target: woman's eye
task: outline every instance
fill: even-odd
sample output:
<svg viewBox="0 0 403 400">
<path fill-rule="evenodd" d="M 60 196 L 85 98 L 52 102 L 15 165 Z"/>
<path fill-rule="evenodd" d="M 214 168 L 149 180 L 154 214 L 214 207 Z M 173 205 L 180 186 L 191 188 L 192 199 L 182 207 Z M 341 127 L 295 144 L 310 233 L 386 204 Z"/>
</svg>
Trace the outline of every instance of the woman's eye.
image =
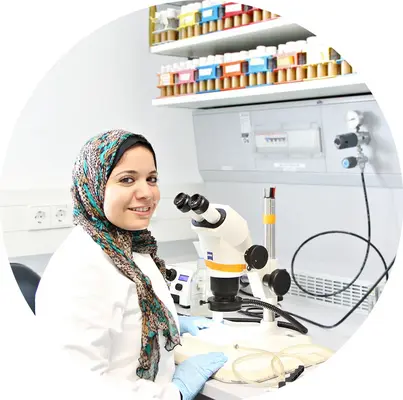
<svg viewBox="0 0 403 400">
<path fill-rule="evenodd" d="M 154 184 L 158 183 L 158 178 L 156 177 L 150 177 L 149 179 L 149 183 L 150 182 Z"/>
<path fill-rule="evenodd" d="M 121 179 L 121 181 L 119 182 L 129 184 L 134 182 L 134 180 L 132 178 L 128 177 Z"/>
</svg>

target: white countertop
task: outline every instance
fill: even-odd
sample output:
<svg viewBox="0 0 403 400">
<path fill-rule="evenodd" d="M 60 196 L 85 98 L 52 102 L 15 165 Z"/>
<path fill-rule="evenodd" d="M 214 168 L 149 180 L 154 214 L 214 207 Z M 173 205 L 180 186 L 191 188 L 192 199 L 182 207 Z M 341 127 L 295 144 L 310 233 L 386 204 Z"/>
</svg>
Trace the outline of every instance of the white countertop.
<svg viewBox="0 0 403 400">
<path fill-rule="evenodd" d="M 332 325 L 340 320 L 349 310 L 348 308 L 337 306 L 303 298 L 292 296 L 287 296 L 282 303 L 282 309 L 305 317 L 320 323 L 328 325 Z M 335 351 L 341 348 L 346 341 L 350 338 L 366 319 L 367 315 L 355 312 L 349 318 L 336 328 L 332 329 L 323 329 L 301 321 L 309 330 L 308 335 L 312 337 L 312 343 L 323 346 Z M 261 394 L 268 390 L 265 388 L 258 388 L 247 385 L 233 384 L 223 383 L 212 379 L 207 382 L 202 392 L 201 398 L 208 398 L 222 400 L 234 400 L 243 399 Z M 189 311 L 177 306 L 178 312 L 186 315 Z M 236 313 L 232 313 L 225 316 L 241 317 L 245 317 Z"/>
</svg>

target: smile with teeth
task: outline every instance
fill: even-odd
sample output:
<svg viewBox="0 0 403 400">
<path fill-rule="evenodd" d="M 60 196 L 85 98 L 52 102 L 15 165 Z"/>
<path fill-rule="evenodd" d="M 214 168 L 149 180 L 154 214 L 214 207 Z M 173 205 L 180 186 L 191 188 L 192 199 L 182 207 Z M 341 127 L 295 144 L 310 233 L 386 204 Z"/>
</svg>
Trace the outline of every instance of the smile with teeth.
<svg viewBox="0 0 403 400">
<path fill-rule="evenodd" d="M 136 207 L 134 208 L 130 208 L 130 210 L 137 212 L 146 212 L 150 211 L 151 207 Z"/>
</svg>

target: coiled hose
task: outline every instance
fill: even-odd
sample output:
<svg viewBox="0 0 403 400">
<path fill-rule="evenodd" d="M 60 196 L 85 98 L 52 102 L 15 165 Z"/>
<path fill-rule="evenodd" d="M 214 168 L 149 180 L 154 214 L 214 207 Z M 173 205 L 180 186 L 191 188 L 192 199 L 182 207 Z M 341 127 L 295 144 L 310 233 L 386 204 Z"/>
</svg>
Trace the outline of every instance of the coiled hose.
<svg viewBox="0 0 403 400">
<path fill-rule="evenodd" d="M 271 352 L 263 349 L 249 348 L 241 346 L 235 346 L 237 349 L 250 352 L 251 354 L 239 357 L 232 363 L 232 370 L 236 378 L 241 382 L 257 387 L 280 388 L 279 384 L 286 381 L 286 369 L 281 359 L 282 358 L 292 358 L 298 361 L 298 364 L 303 366 L 306 368 L 325 361 L 329 359 L 333 353 L 332 351 L 322 346 L 307 344 L 305 345 L 295 345 L 278 352 Z M 263 381 L 253 380 L 249 379 L 242 375 L 239 365 L 247 361 L 251 362 L 266 357 L 271 357 L 271 362 L 270 362 L 274 377 Z M 312 359 L 312 356 L 320 357 L 319 361 Z M 303 350 L 312 350 L 308 353 L 304 352 Z"/>
</svg>

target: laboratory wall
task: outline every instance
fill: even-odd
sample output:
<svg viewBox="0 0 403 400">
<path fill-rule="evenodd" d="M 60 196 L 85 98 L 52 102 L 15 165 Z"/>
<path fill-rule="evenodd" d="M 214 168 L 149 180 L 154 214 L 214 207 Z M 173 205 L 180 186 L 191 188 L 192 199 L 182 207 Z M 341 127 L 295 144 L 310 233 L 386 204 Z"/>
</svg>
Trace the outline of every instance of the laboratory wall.
<svg viewBox="0 0 403 400">
<path fill-rule="evenodd" d="M 189 221 L 173 208 L 172 201 L 177 191 L 196 190 L 202 182 L 197 165 L 191 110 L 161 109 L 152 107 L 150 100 L 158 95 L 156 87 L 156 73 L 161 64 L 174 62 L 179 59 L 151 55 L 148 46 L 148 10 L 144 9 L 113 22 L 85 38 L 66 54 L 48 73 L 38 85 L 22 111 L 11 140 L 0 182 L 0 220 L 3 224 L 5 245 L 11 258 L 28 256 L 35 265 L 32 256 L 51 254 L 66 236 L 71 228 L 66 227 L 32 230 L 34 214 L 30 206 L 46 207 L 52 213 L 57 205 L 71 206 L 69 191 L 72 165 L 80 148 L 88 138 L 105 130 L 120 128 L 143 134 L 150 140 L 156 151 L 162 194 L 162 200 L 153 223 L 153 233 L 162 242 L 188 240 L 193 238 Z"/>
<path fill-rule="evenodd" d="M 348 231 L 368 238 L 368 225 L 364 194 L 359 167 L 349 168 L 343 167 L 342 159 L 357 155 L 356 145 L 346 148 L 338 148 L 335 144 L 335 137 L 356 131 L 348 119 L 351 115 L 350 111 L 355 110 L 362 118 L 359 131 L 370 134 L 370 142 L 362 145 L 363 154 L 370 160 L 365 167 L 364 174 L 370 210 L 371 230 L 371 240 L 389 264 L 396 253 L 401 233 L 403 213 L 403 195 L 400 166 L 392 132 L 373 96 L 355 96 L 335 99 L 326 99 L 211 110 L 197 111 L 194 116 L 194 125 L 200 171 L 206 182 L 206 195 L 211 202 L 231 205 L 248 221 L 255 244 L 264 244 L 263 207 L 264 188 L 276 187 L 276 248 L 279 261 L 283 267 L 290 269 L 292 259 L 299 246 L 310 237 L 325 231 Z M 294 264 L 295 272 L 311 276 L 330 276 L 333 280 L 350 281 L 358 272 L 364 260 L 366 243 L 358 238 L 345 234 L 338 233 L 323 235 L 307 243 L 296 256 Z M 374 282 L 385 268 L 375 250 L 371 249 L 368 261 L 360 280 Z"/>
</svg>

